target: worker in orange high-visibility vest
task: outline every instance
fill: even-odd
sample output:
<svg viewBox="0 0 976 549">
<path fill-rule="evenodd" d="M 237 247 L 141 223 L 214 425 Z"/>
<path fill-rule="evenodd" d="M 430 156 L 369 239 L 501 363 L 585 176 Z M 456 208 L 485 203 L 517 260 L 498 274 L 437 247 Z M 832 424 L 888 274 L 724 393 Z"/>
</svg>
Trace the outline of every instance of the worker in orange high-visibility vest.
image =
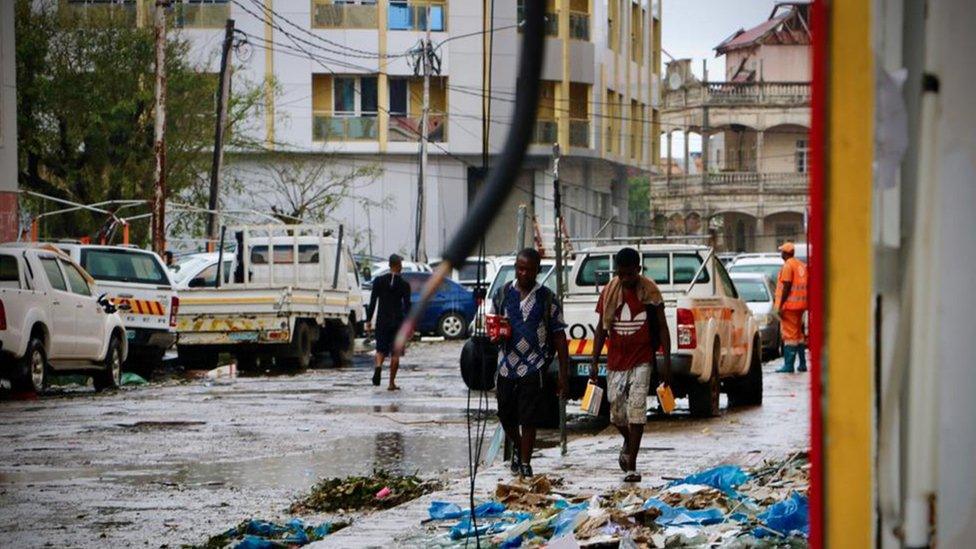
<svg viewBox="0 0 976 549">
<path fill-rule="evenodd" d="M 803 372 L 807 371 L 803 318 L 808 306 L 807 294 L 808 278 L 808 270 L 806 265 L 795 257 L 795 245 L 791 242 L 787 242 L 778 248 L 785 262 L 778 276 L 776 295 L 775 308 L 780 317 L 781 332 L 782 336 L 784 364 L 777 372 L 784 373 L 793 373 L 795 360 L 799 357 L 798 371 Z"/>
</svg>

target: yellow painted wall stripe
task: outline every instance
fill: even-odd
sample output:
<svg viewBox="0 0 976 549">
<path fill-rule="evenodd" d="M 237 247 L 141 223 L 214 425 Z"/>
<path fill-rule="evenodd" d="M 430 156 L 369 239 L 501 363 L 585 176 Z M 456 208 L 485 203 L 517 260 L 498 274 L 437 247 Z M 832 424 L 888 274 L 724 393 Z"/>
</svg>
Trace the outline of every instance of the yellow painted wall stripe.
<svg viewBox="0 0 976 549">
<path fill-rule="evenodd" d="M 874 439 L 872 414 L 873 390 L 871 334 L 872 304 L 872 264 L 871 224 L 873 117 L 873 71 L 871 55 L 871 13 L 869 0 L 846 0 L 830 3 L 828 114 L 825 226 L 825 276 L 826 290 L 824 383 L 824 472 L 825 544 L 829 547 L 871 547 L 873 539 L 872 487 L 873 483 L 872 454 Z"/>
</svg>

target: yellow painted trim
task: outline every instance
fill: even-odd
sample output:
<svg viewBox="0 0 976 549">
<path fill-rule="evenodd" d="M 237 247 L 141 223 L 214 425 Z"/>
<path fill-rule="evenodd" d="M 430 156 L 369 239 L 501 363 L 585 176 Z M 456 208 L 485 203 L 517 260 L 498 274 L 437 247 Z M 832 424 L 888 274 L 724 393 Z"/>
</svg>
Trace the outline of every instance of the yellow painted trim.
<svg viewBox="0 0 976 549">
<path fill-rule="evenodd" d="M 205 305 L 214 304 L 252 304 L 275 303 L 278 301 L 278 297 L 268 297 L 264 298 L 250 297 L 223 297 L 203 298 L 181 297 L 181 304 Z"/>
<path fill-rule="evenodd" d="M 264 84 L 265 104 L 266 144 L 267 148 L 273 150 L 275 141 L 275 130 L 274 117 L 275 113 L 274 94 L 274 34 L 271 19 L 269 18 L 265 21 L 264 30 L 264 38 L 267 44 L 272 46 L 265 49 L 265 80 Z M 270 13 L 273 9 L 273 0 L 264 0 L 265 10 Z"/>
<path fill-rule="evenodd" d="M 825 271 L 826 295 L 824 385 L 825 515 L 825 546 L 830 547 L 869 547 L 873 545 L 872 480 L 873 431 L 872 272 L 871 211 L 872 207 L 873 83 L 870 0 L 846 0 L 830 4 L 828 120 L 825 221 L 826 225 Z"/>
</svg>

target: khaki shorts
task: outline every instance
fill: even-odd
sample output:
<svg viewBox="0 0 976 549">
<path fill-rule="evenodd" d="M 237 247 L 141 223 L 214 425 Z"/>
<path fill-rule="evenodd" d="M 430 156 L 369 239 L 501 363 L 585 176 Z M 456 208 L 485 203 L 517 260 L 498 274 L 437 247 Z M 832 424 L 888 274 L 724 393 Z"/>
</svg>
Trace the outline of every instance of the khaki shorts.
<svg viewBox="0 0 976 549">
<path fill-rule="evenodd" d="M 649 392 L 651 373 L 650 363 L 640 364 L 629 370 L 623 371 L 608 370 L 607 377 L 608 399 L 610 403 L 610 421 L 615 425 L 622 426 L 630 424 L 645 424 L 648 410 L 647 399 Z"/>
</svg>

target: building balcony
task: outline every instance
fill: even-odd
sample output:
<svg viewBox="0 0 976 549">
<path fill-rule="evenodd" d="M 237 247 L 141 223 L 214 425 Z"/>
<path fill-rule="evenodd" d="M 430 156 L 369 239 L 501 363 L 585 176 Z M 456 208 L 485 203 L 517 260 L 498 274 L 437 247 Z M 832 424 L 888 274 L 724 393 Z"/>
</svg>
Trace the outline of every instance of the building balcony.
<svg viewBox="0 0 976 549">
<path fill-rule="evenodd" d="M 651 199 L 664 197 L 675 198 L 708 195 L 739 195 L 760 194 L 807 195 L 809 174 L 792 172 L 716 172 L 718 173 L 683 175 L 670 175 L 670 181 L 667 176 L 658 176 L 651 180 Z"/>
<path fill-rule="evenodd" d="M 559 121 L 552 119 L 537 119 L 532 138 L 532 143 L 538 145 L 551 145 L 559 141 Z M 592 148 L 590 131 L 591 125 L 590 121 L 586 119 L 569 119 L 569 143 L 571 147 L 588 148 Z"/>
<path fill-rule="evenodd" d="M 574 147 L 589 148 L 591 147 L 590 133 L 590 122 L 586 119 L 571 119 L 570 121 L 569 138 L 570 146 Z"/>
<path fill-rule="evenodd" d="M 667 91 L 664 96 L 663 109 L 676 109 L 706 107 L 763 106 L 776 107 L 796 107 L 809 105 L 811 96 L 811 84 L 807 82 L 709 82 L 682 88 L 678 90 Z"/>
<path fill-rule="evenodd" d="M 389 121 L 389 142 L 417 142 L 421 134 L 421 116 L 401 116 L 391 115 Z M 447 115 L 440 113 L 430 113 L 428 121 L 428 142 L 446 142 L 447 132 Z"/>
<path fill-rule="evenodd" d="M 532 144 L 551 145 L 557 142 L 558 138 L 558 124 L 556 120 L 548 119 L 537 119 L 535 125 L 532 137 Z"/>
<path fill-rule="evenodd" d="M 379 28 L 379 17 L 378 6 L 374 4 L 337 4 L 330 0 L 312 0 L 312 13 L 311 22 L 313 28 L 375 29 Z"/>
<path fill-rule="evenodd" d="M 65 0 L 59 4 L 59 15 L 68 19 L 82 21 L 86 25 L 102 25 L 135 26 L 137 22 L 137 8 L 135 0 L 115 0 L 111 1 L 79 0 Z"/>
<path fill-rule="evenodd" d="M 575 40 L 590 41 L 590 14 L 585 12 L 577 11 L 570 11 L 569 33 L 570 38 Z M 559 37 L 559 11 L 554 11 L 545 13 L 544 32 L 547 37 L 555 38 Z M 519 25 L 518 32 L 522 33 L 524 18 L 524 9 L 520 1 L 517 10 L 517 21 Z"/>
<path fill-rule="evenodd" d="M 377 141 L 379 136 L 379 125 L 377 113 L 343 113 L 314 111 L 313 116 L 312 139 L 317 142 L 334 141 Z"/>
<path fill-rule="evenodd" d="M 171 4 L 170 10 L 172 10 L 174 19 L 174 25 L 183 28 L 214 29 L 224 28 L 231 13 L 230 3 L 226 1 L 220 1 L 210 2 L 205 1 L 197 3 L 187 3 L 181 2 Z"/>
<path fill-rule="evenodd" d="M 428 8 L 430 16 L 430 30 L 439 32 L 446 31 L 446 4 L 442 1 L 432 1 L 428 2 L 420 1 L 414 2 L 399 0 L 391 0 L 388 7 L 387 25 L 389 30 L 403 30 L 426 31 L 428 23 Z"/>
</svg>

